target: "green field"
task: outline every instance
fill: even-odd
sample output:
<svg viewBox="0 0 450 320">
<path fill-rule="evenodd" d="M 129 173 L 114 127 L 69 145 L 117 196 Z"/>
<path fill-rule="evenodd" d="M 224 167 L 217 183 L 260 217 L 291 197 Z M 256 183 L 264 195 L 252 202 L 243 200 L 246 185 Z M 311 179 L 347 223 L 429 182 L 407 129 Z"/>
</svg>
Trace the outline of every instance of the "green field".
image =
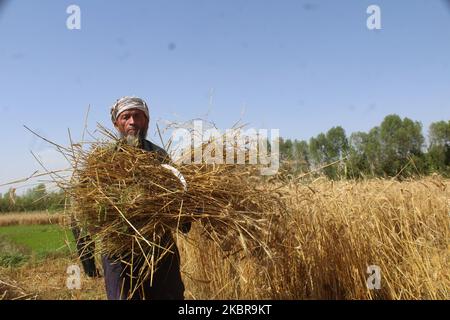
<svg viewBox="0 0 450 320">
<path fill-rule="evenodd" d="M 18 266 L 30 260 L 39 260 L 51 256 L 66 256 L 75 249 L 74 239 L 72 233 L 68 230 L 56 225 L 17 225 L 13 226 L 0 227 L 0 266 Z"/>
</svg>

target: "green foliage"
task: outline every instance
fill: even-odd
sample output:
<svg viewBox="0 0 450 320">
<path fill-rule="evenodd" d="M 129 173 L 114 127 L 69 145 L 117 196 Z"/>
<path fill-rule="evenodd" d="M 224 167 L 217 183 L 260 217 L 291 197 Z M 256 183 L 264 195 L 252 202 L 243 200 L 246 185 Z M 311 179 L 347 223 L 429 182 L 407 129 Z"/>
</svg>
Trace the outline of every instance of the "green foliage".
<svg viewBox="0 0 450 320">
<path fill-rule="evenodd" d="M 18 267 L 22 265 L 29 260 L 28 256 L 22 253 L 18 252 L 14 252 L 10 253 L 6 252 L 4 253 L 0 253 L 0 267 L 8 267 L 6 268 Z"/>
<path fill-rule="evenodd" d="M 12 212 L 10 211 L 18 212 L 41 211 L 48 210 L 52 212 L 54 211 L 61 210 L 64 206 L 65 196 L 63 191 L 55 192 L 47 192 L 46 188 L 44 184 L 39 184 L 39 185 L 26 191 L 23 195 L 17 196 L 13 196 L 9 195 L 15 191 L 11 190 L 2 196 L 0 193 L 0 212 Z"/>
<path fill-rule="evenodd" d="M 10 244 L 12 243 L 16 249 L 4 249 L 0 244 L 0 252 L 5 258 L 3 259 L 19 259 L 21 255 L 28 257 L 32 254 L 38 259 L 45 258 L 46 256 L 55 254 L 66 255 L 75 248 L 73 236 L 71 232 L 65 230 L 57 225 L 16 225 L 12 226 L 0 227 L 0 239 L 3 239 L 2 243 L 5 243 L 5 238 Z M 8 254 L 10 257 L 6 257 Z M 17 256 L 15 258 L 11 256 Z"/>
<path fill-rule="evenodd" d="M 430 125 L 429 131 L 430 147 L 435 146 L 446 146 L 450 145 L 450 120 L 446 122 L 444 121 L 435 122 Z"/>
<path fill-rule="evenodd" d="M 332 179 L 336 179 L 344 174 L 346 168 L 341 164 L 327 165 L 337 161 L 342 160 L 348 156 L 348 148 L 349 146 L 345 131 L 341 126 L 331 128 L 326 134 L 321 133 L 316 137 L 310 139 L 309 150 L 315 167 L 324 167 L 323 170 L 328 177 Z"/>
<path fill-rule="evenodd" d="M 406 173 L 412 173 L 410 169 L 415 170 L 408 165 L 413 157 L 418 162 L 423 162 L 424 156 L 422 152 L 422 148 L 424 144 L 424 138 L 422 134 L 422 127 L 421 123 L 413 121 L 407 118 L 402 119 L 397 115 L 387 115 L 383 121 L 380 127 L 381 162 L 380 165 L 383 172 L 388 176 L 394 176 L 404 169 Z"/>
<path fill-rule="evenodd" d="M 427 158 L 427 163 L 431 172 L 438 172 L 449 177 L 450 173 L 450 121 L 440 121 L 431 124 L 429 130 L 429 135 L 430 145 L 428 149 Z"/>
<path fill-rule="evenodd" d="M 347 161 L 348 169 L 348 175 L 354 178 L 362 177 L 370 174 L 370 171 L 373 166 L 373 158 L 368 155 L 370 150 L 369 146 L 370 140 L 370 135 L 364 132 L 355 132 L 350 135 L 349 142 L 349 157 Z"/>
<path fill-rule="evenodd" d="M 28 259 L 30 251 L 28 248 L 18 245 L 13 242 L 5 236 L 0 236 L 0 267 L 17 267 L 25 263 Z"/>
<path fill-rule="evenodd" d="M 280 148 L 282 168 L 287 169 L 289 173 L 296 174 L 314 171 L 319 171 L 331 179 L 348 178 L 381 177 L 405 177 L 430 174 L 435 172 L 446 176 L 450 176 L 450 121 L 440 121 L 431 124 L 429 130 L 429 147 L 425 146 L 425 139 L 422 133 L 422 123 L 406 118 L 401 118 L 397 115 L 393 114 L 385 117 L 381 124 L 373 128 L 368 132 L 356 132 L 347 137 L 343 128 L 339 126 L 331 128 L 327 133 L 321 133 L 310 139 L 309 143 L 305 141 L 280 140 Z"/>
<path fill-rule="evenodd" d="M 310 156 L 308 142 L 303 140 L 301 141 L 294 140 L 294 158 L 295 164 L 294 169 L 294 173 L 304 173 L 309 171 L 310 165 Z"/>
<path fill-rule="evenodd" d="M 282 138 L 280 138 L 279 148 L 280 154 L 280 159 L 282 163 L 282 168 L 292 174 L 298 174 L 310 171 L 309 170 L 310 164 L 310 157 L 308 143 L 305 141 L 300 141 L 296 140 L 292 141 L 289 139 L 285 140 Z"/>
</svg>

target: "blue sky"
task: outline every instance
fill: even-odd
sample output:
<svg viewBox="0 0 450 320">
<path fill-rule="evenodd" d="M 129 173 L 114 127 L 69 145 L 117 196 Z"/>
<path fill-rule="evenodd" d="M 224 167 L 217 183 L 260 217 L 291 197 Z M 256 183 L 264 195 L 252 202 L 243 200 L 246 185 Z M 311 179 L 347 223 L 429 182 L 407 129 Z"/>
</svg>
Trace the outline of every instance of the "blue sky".
<svg viewBox="0 0 450 320">
<path fill-rule="evenodd" d="M 87 106 L 91 105 L 89 127 L 94 130 L 96 121 L 109 126 L 109 106 L 122 95 L 137 95 L 147 100 L 150 106 L 151 120 L 150 139 L 159 142 L 155 134 L 155 122 L 165 120 L 184 121 L 196 118 L 207 118 L 224 130 L 240 119 L 254 128 L 278 128 L 283 137 L 307 139 L 336 125 L 342 125 L 347 133 L 367 130 L 380 123 L 387 114 L 394 113 L 423 122 L 425 135 L 430 122 L 450 119 L 450 7 L 440 0 L 344 0 L 340 1 L 258 0 L 162 0 L 158 1 L 54 0 L 29 1 L 13 0 L 0 7 L 0 99 L 2 146 L 0 161 L 0 184 L 29 175 L 40 167 L 29 151 L 37 152 L 51 168 L 65 166 L 47 146 L 22 127 L 26 125 L 56 142 L 68 145 L 68 127 L 76 140 L 81 135 Z M 66 25 L 66 8 L 73 3 L 81 8 L 81 30 L 67 30 Z M 381 8 L 382 30 L 368 30 L 366 8 L 374 3 Z"/>
</svg>

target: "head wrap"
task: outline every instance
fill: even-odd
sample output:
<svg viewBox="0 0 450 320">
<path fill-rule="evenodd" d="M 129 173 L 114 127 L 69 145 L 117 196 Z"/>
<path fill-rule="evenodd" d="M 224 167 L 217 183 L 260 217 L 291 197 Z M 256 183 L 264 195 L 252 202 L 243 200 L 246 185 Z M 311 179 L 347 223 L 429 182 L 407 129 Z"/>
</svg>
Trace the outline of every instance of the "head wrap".
<svg viewBox="0 0 450 320">
<path fill-rule="evenodd" d="M 131 109 L 137 109 L 143 111 L 148 119 L 149 119 L 149 112 L 148 107 L 145 101 L 140 98 L 136 97 L 130 97 L 126 96 L 117 100 L 113 106 L 111 108 L 111 119 L 113 123 L 115 123 L 120 114 L 125 111 Z"/>
</svg>

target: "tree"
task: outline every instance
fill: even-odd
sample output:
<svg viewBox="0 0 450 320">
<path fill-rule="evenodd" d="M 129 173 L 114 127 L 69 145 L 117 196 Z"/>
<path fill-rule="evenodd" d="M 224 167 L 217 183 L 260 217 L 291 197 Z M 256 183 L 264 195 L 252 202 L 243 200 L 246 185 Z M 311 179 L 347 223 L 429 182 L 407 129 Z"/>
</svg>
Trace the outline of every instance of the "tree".
<svg viewBox="0 0 450 320">
<path fill-rule="evenodd" d="M 382 165 L 382 158 L 381 151 L 382 147 L 381 144 L 380 131 L 380 127 L 376 126 L 369 131 L 367 138 L 367 143 L 365 147 L 365 151 L 368 159 L 369 171 L 372 176 L 379 176 L 383 174 Z"/>
<path fill-rule="evenodd" d="M 424 162 L 424 158 L 422 150 L 424 142 L 424 138 L 422 134 L 422 126 L 420 122 L 415 122 L 407 118 L 402 119 L 396 114 L 386 116 L 380 126 L 381 164 L 381 168 L 384 173 L 390 176 L 396 175 L 409 164 L 413 157 L 415 163 Z M 409 168 L 403 172 L 410 175 L 414 170 Z"/>
<path fill-rule="evenodd" d="M 444 121 L 435 122 L 430 124 L 429 131 L 430 147 L 435 146 L 446 146 L 450 145 L 450 120 L 446 122 Z"/>
<path fill-rule="evenodd" d="M 325 134 L 321 132 L 318 136 L 314 138 L 314 137 L 310 139 L 309 148 L 311 157 L 316 167 L 321 166 L 328 162 L 328 161 L 330 157 L 328 154 L 329 147 L 328 145 L 328 141 Z"/>
<path fill-rule="evenodd" d="M 6 202 L 4 200 L 2 193 L 0 193 L 0 212 L 6 212 L 7 210 Z"/>
<path fill-rule="evenodd" d="M 349 157 L 346 162 L 349 169 L 348 174 L 349 177 L 356 178 L 366 175 L 370 173 L 370 169 L 367 150 L 369 142 L 369 134 L 362 132 L 355 132 L 350 135 L 349 142 Z"/>
<path fill-rule="evenodd" d="M 439 121 L 431 124 L 429 128 L 429 136 L 430 144 L 428 150 L 427 158 L 431 173 L 432 172 L 439 172 L 445 175 L 450 174 L 450 121 Z"/>
<path fill-rule="evenodd" d="M 327 133 L 328 146 L 330 147 L 329 154 L 332 160 L 336 161 L 342 159 L 347 156 L 348 150 L 348 140 L 345 131 L 342 127 L 338 126 L 339 127 L 332 127 Z"/>
<path fill-rule="evenodd" d="M 280 152 L 281 160 L 292 160 L 293 158 L 293 144 L 291 140 L 289 139 L 285 140 L 282 138 L 280 138 Z"/>
<path fill-rule="evenodd" d="M 310 160 L 309 147 L 307 141 L 301 140 L 302 141 L 295 140 L 294 143 L 294 149 L 295 169 L 295 173 L 302 173 L 309 172 L 310 170 Z"/>
<path fill-rule="evenodd" d="M 287 139 L 280 138 L 280 159 L 282 163 L 282 168 L 290 174 L 296 174 L 309 171 L 309 155 L 308 144 L 306 141 L 302 141 Z"/>
<path fill-rule="evenodd" d="M 24 194 L 14 197 L 9 196 L 14 189 L 3 195 L 0 194 L 0 212 L 20 211 L 24 212 L 25 211 L 47 210 L 52 211 L 60 210 L 64 207 L 65 199 L 65 194 L 63 190 L 52 192 L 47 192 L 46 188 L 44 184 L 40 184 L 32 189 L 28 189 Z M 11 201 L 12 197 L 16 201 Z"/>
<path fill-rule="evenodd" d="M 337 161 L 342 160 L 348 155 L 348 140 L 346 136 L 345 131 L 341 126 L 331 128 L 326 134 L 321 133 L 315 138 L 310 138 L 310 154 L 316 166 L 325 166 L 323 172 L 330 178 L 335 179 L 343 173 L 345 169 L 345 163 L 341 163 L 329 166 L 327 165 Z"/>
</svg>

